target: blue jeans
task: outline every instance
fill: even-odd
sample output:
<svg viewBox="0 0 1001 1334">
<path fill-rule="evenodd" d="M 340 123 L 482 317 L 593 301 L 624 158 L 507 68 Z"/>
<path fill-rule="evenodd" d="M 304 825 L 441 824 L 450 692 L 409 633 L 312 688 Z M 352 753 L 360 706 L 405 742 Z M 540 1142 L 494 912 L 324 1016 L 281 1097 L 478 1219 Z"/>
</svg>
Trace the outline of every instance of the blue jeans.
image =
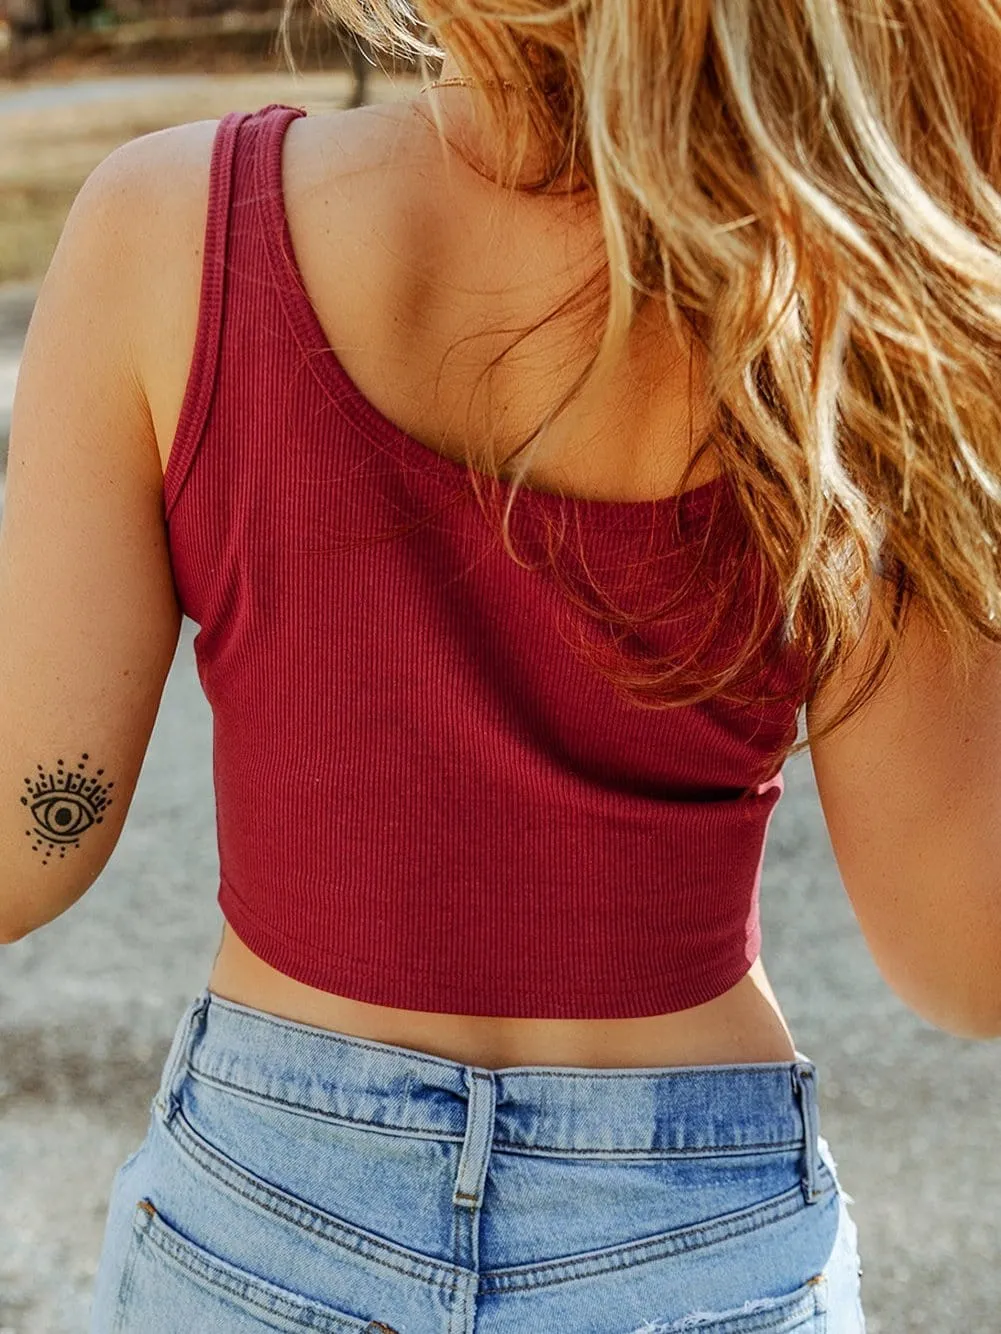
<svg viewBox="0 0 1001 1334">
<path fill-rule="evenodd" d="M 625 1069 L 529 1066 L 492 1070 L 286 1020 L 215 996 L 206 988 L 189 1003 L 177 1027 L 143 1142 L 115 1174 L 92 1308 L 90 1334 L 231 1334 L 267 1330 L 363 1334 L 617 1334 L 862 1333 L 857 1237 L 826 1141 L 819 1136 L 815 1066 L 799 1052 L 792 1063 Z"/>
</svg>

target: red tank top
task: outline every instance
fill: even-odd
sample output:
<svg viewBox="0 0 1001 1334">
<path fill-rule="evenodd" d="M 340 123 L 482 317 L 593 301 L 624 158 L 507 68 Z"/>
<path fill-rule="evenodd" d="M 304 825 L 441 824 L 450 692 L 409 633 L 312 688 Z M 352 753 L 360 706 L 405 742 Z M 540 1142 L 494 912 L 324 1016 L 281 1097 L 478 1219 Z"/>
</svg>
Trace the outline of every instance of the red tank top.
<svg viewBox="0 0 1001 1334">
<path fill-rule="evenodd" d="M 221 911 L 243 943 L 276 969 L 312 987 L 383 1006 L 471 1015 L 589 1019 L 657 1015 L 705 1002 L 735 985 L 760 952 L 758 894 L 767 826 L 784 788 L 781 771 L 758 783 L 762 756 L 795 742 L 799 700 L 748 708 L 713 701 L 656 711 L 626 700 L 580 651 L 581 628 L 598 624 L 575 606 L 544 561 L 525 569 L 511 559 L 473 493 L 464 464 L 438 454 L 388 420 L 354 385 L 327 341 L 296 266 L 282 195 L 281 158 L 285 129 L 303 110 L 273 104 L 254 114 L 231 112 L 219 124 L 213 152 L 197 342 L 164 485 L 170 549 L 181 609 L 200 626 L 194 643 L 199 677 L 212 712 Z M 661 502 L 572 501 L 536 489 L 519 493 L 511 523 L 522 554 L 548 520 L 567 515 L 601 588 L 636 589 L 638 561 L 673 585 L 711 519 L 721 559 L 738 518 L 730 486 L 721 479 Z M 776 651 L 761 669 L 769 690 L 790 679 L 800 660 Z M 650 632 L 658 653 L 685 646 L 683 621 Z M 691 616 L 711 615 L 693 590 Z"/>
</svg>

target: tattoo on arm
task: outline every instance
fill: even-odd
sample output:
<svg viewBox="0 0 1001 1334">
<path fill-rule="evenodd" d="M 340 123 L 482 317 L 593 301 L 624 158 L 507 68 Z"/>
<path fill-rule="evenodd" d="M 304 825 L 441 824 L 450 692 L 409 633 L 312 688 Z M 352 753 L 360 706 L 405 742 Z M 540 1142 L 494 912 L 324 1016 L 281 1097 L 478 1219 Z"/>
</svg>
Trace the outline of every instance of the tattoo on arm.
<svg viewBox="0 0 1001 1334">
<path fill-rule="evenodd" d="M 103 822 L 102 811 L 112 803 L 109 793 L 115 783 L 102 781 L 103 769 L 96 769 L 96 778 L 86 774 L 88 756 L 85 752 L 74 770 L 66 771 L 62 758 L 58 759 L 56 772 L 45 772 L 42 765 L 38 764 L 36 777 L 23 779 L 28 792 L 21 796 L 21 804 L 27 808 L 34 827 L 25 830 L 26 835 L 35 839 L 31 850 L 43 852 L 42 865 L 46 864 L 55 850 L 62 859 L 68 846 L 80 847 L 79 837 L 86 829 Z"/>
</svg>

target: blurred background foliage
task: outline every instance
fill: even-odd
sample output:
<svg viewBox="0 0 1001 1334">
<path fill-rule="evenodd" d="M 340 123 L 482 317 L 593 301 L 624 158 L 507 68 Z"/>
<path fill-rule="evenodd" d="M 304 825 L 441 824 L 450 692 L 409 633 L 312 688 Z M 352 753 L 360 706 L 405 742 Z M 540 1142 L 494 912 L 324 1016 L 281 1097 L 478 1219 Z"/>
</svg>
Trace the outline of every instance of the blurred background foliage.
<svg viewBox="0 0 1001 1334">
<path fill-rule="evenodd" d="M 317 15 L 308 0 L 302 0 L 293 14 L 289 36 L 298 74 L 290 73 L 278 36 L 282 10 L 275 0 L 246 0 L 237 8 L 223 0 L 0 0 L 0 283 L 41 281 L 73 200 L 90 171 L 120 143 L 170 125 L 221 116 L 229 109 L 252 109 L 272 101 L 287 101 L 315 112 L 397 97 L 416 72 L 412 67 L 370 50 L 364 42 Z"/>
</svg>

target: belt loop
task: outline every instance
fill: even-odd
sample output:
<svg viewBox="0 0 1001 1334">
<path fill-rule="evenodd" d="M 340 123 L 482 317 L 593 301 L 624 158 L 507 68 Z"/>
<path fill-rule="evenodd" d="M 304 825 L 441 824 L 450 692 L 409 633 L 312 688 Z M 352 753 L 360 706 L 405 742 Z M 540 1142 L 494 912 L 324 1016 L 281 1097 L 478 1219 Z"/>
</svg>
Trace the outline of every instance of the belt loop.
<svg viewBox="0 0 1001 1334">
<path fill-rule="evenodd" d="M 483 1202 L 483 1188 L 493 1141 L 497 1092 L 495 1073 L 491 1070 L 466 1066 L 465 1072 L 469 1095 L 467 1107 L 467 1123 L 453 1195 L 453 1203 L 471 1210 L 479 1209 Z"/>
<path fill-rule="evenodd" d="M 185 1074 L 188 1060 L 196 1033 L 201 1031 L 211 995 L 205 987 L 197 996 L 190 1001 L 177 1025 L 163 1070 L 154 1103 L 166 1123 L 170 1122 L 179 1104 L 178 1094 Z"/>
<path fill-rule="evenodd" d="M 805 1142 L 804 1149 L 804 1168 L 802 1184 L 805 1199 L 808 1204 L 816 1203 L 822 1193 L 818 1185 L 818 1168 L 817 1161 L 819 1152 L 818 1137 L 819 1132 L 815 1069 L 811 1062 L 795 1062 L 792 1067 L 793 1090 L 798 1099 L 802 1115 Z"/>
</svg>

